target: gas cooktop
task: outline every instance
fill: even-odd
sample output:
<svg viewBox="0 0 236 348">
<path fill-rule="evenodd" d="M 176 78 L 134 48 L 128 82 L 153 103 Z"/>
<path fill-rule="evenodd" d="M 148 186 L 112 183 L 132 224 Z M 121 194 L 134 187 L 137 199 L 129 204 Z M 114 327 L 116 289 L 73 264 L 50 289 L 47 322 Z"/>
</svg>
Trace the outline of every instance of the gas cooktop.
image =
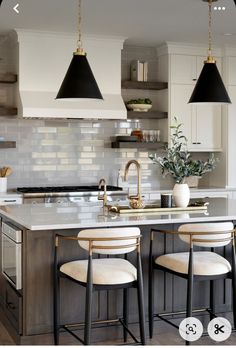
<svg viewBox="0 0 236 348">
<path fill-rule="evenodd" d="M 100 190 L 97 185 L 92 185 L 90 186 L 62 186 L 42 187 L 18 187 L 16 191 L 24 194 L 31 193 L 50 193 L 57 192 L 55 193 L 62 192 L 89 192 L 100 191 Z M 122 188 L 115 186 L 107 185 L 107 191 L 122 191 Z"/>
</svg>

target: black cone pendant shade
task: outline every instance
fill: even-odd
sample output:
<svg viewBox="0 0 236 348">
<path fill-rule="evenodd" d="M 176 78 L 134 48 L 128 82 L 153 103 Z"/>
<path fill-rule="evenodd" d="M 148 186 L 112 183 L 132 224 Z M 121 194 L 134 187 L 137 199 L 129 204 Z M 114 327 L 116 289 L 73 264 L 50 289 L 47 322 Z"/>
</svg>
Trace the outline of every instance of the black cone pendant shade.
<svg viewBox="0 0 236 348">
<path fill-rule="evenodd" d="M 57 95 L 56 99 L 75 99 L 80 98 L 103 99 L 103 98 L 93 74 L 88 62 L 86 55 L 82 54 L 77 54 L 75 53 L 73 57 L 64 79 Z"/>
<path fill-rule="evenodd" d="M 199 77 L 196 85 L 190 98 L 189 103 L 216 103 L 227 104 L 231 102 L 216 65 L 215 63 L 205 62 L 201 73 Z"/>
</svg>

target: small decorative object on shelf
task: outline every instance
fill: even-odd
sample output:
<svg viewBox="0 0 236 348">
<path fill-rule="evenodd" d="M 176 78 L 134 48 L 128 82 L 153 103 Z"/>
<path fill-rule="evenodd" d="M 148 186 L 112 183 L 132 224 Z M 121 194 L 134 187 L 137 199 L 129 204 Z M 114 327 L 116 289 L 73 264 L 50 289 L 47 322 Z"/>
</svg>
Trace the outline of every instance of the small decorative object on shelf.
<svg viewBox="0 0 236 348">
<path fill-rule="evenodd" d="M 154 142 L 158 142 L 162 141 L 160 139 L 160 130 L 143 130 L 143 141 L 146 142 L 151 142 L 156 143 Z"/>
<path fill-rule="evenodd" d="M 133 60 L 130 65 L 130 73 L 131 81 L 147 81 L 148 69 L 148 62 L 142 62 L 138 60 Z"/>
<path fill-rule="evenodd" d="M 133 99 L 129 100 L 126 104 L 128 109 L 130 109 L 136 112 L 146 112 L 152 108 L 152 101 L 148 98 L 143 98 L 145 99 L 138 98 L 140 99 Z"/>
<path fill-rule="evenodd" d="M 138 129 L 134 129 L 131 133 L 131 136 L 136 136 L 138 140 L 139 141 L 143 141 L 143 133 L 141 129 L 137 128 Z"/>
<path fill-rule="evenodd" d="M 187 150 L 187 140 L 183 133 L 181 129 L 182 124 L 178 124 L 177 118 L 175 118 L 175 125 L 171 126 L 172 131 L 171 142 L 171 146 L 166 149 L 167 154 L 163 157 L 157 156 L 157 154 L 151 154 L 149 157 L 154 163 L 160 165 L 162 170 L 162 174 L 166 175 L 169 174 L 172 176 L 176 183 L 173 190 L 173 194 L 175 205 L 178 207 L 187 207 L 190 197 L 190 193 L 188 185 L 186 182 L 186 178 L 193 176 L 203 177 L 202 175 L 213 170 L 216 166 L 217 159 L 215 159 L 213 153 L 207 161 L 199 160 L 193 160 L 190 153 Z"/>
</svg>

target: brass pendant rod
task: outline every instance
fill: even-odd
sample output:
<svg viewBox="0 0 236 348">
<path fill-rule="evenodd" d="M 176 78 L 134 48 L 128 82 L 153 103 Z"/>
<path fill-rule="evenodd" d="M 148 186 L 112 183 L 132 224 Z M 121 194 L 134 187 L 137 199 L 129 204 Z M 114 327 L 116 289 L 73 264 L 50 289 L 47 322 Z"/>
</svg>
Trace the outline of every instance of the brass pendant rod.
<svg viewBox="0 0 236 348">
<path fill-rule="evenodd" d="M 86 54 L 83 48 L 82 39 L 81 29 L 82 17 L 81 12 L 82 14 L 82 9 L 81 0 L 78 0 L 78 34 L 77 45 L 77 49 L 75 53 L 74 51 L 74 55 L 86 55 Z"/>
<path fill-rule="evenodd" d="M 210 56 L 212 56 L 212 34 L 211 30 L 212 22 L 212 0 L 209 0 L 208 7 L 209 5 L 209 17 L 208 34 L 209 43 L 208 54 Z"/>
<path fill-rule="evenodd" d="M 207 58 L 206 63 L 217 63 L 212 55 L 212 2 L 216 0 L 208 0 L 208 6 L 209 10 L 208 13 L 208 54 Z"/>
<path fill-rule="evenodd" d="M 82 20 L 81 15 L 81 0 L 78 0 L 78 34 L 77 47 L 80 48 L 82 47 L 81 29 L 81 24 Z"/>
</svg>

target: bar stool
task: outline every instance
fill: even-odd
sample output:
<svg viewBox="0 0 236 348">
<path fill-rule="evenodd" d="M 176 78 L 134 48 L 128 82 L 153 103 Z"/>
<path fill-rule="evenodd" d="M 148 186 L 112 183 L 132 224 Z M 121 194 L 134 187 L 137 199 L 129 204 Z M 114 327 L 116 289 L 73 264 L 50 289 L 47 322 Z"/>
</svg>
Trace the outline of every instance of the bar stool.
<svg viewBox="0 0 236 348">
<path fill-rule="evenodd" d="M 150 339 L 153 335 L 153 331 L 154 317 L 161 319 L 177 328 L 179 327 L 166 318 L 166 315 L 154 314 L 154 270 L 160 270 L 178 276 L 187 280 L 187 294 L 186 317 L 191 317 L 193 312 L 192 304 L 193 294 L 193 286 L 195 281 L 210 281 L 210 308 L 205 309 L 210 313 L 210 319 L 216 317 L 213 306 L 214 302 L 214 280 L 221 278 L 232 278 L 233 300 L 234 327 L 236 327 L 236 282 L 235 231 L 232 222 L 223 222 L 221 223 L 202 223 L 181 225 L 177 231 L 173 231 L 154 229 L 151 230 L 150 252 L 149 263 L 149 329 Z M 153 256 L 153 245 L 154 235 L 156 232 L 178 235 L 180 239 L 189 245 L 189 251 L 162 255 L 158 257 Z M 225 246 L 231 243 L 232 261 L 230 262 L 215 252 L 215 248 Z M 206 248 L 210 248 L 210 251 L 193 251 L 196 246 Z M 172 312 L 170 315 L 176 314 Z"/>
<path fill-rule="evenodd" d="M 77 237 L 73 236 L 69 236 L 55 235 L 55 242 L 54 285 L 54 339 L 55 345 L 59 345 L 59 333 L 61 328 L 63 328 L 79 340 L 82 344 L 89 345 L 91 341 L 92 311 L 92 296 L 94 291 L 106 290 L 123 289 L 123 317 L 116 320 L 123 325 L 124 341 L 127 342 L 127 333 L 131 336 L 137 344 L 145 344 L 145 321 L 144 310 L 143 281 L 140 252 L 140 242 L 141 236 L 139 228 L 133 227 L 126 227 L 124 228 L 115 228 L 93 229 L 83 230 L 79 232 Z M 85 310 L 84 331 L 84 339 L 82 339 L 70 329 L 70 324 L 61 325 L 60 320 L 60 277 L 66 278 L 86 288 Z M 88 252 L 88 256 L 86 260 L 78 260 L 65 263 L 61 265 L 58 264 L 58 248 L 61 239 L 78 241 L 79 246 Z M 136 288 L 138 296 L 139 325 L 140 331 L 140 343 L 128 328 L 128 292 L 129 288 Z M 127 254 L 136 251 L 136 266 L 127 260 Z M 105 258 L 105 255 L 114 256 L 123 254 L 125 258 L 117 257 L 111 257 Z M 95 253 L 104 257 L 97 258 L 93 258 Z M 96 320 L 96 325 L 100 322 Z"/>
</svg>

